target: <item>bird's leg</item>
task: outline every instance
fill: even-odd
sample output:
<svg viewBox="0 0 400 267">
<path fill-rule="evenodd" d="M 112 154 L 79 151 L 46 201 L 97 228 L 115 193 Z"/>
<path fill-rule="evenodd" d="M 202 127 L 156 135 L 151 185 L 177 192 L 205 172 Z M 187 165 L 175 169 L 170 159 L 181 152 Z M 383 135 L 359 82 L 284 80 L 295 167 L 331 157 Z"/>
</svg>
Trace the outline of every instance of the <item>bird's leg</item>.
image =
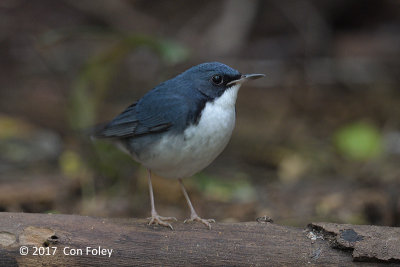
<svg viewBox="0 0 400 267">
<path fill-rule="evenodd" d="M 182 179 L 178 178 L 181 188 L 186 200 L 191 212 L 191 214 L 190 219 L 187 219 L 183 222 L 185 223 L 189 222 L 196 221 L 200 222 L 204 224 L 210 229 L 211 229 L 211 224 L 209 223 L 215 223 L 215 220 L 213 219 L 203 219 L 198 216 L 192 204 L 185 188 L 183 184 Z"/>
<path fill-rule="evenodd" d="M 172 217 L 165 217 L 158 215 L 157 211 L 155 209 L 154 200 L 153 189 L 151 179 L 151 172 L 148 168 L 148 181 L 150 197 L 151 205 L 151 217 L 147 218 L 151 221 L 149 221 L 149 225 L 153 224 L 160 225 L 168 227 L 170 227 L 172 231 L 173 229 L 173 228 L 171 224 L 164 221 L 173 220 L 177 221 L 176 218 Z"/>
</svg>

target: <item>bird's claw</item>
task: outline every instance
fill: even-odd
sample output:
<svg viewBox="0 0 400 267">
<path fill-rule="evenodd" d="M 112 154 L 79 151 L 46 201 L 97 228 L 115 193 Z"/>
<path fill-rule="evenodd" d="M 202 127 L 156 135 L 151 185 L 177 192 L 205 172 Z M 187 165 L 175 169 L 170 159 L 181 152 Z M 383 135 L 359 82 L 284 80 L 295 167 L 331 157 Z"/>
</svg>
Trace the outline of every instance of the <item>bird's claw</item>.
<svg viewBox="0 0 400 267">
<path fill-rule="evenodd" d="M 171 224 L 164 221 L 176 221 L 178 220 L 174 217 L 164 217 L 157 214 L 153 214 L 151 217 L 150 217 L 146 219 L 150 220 L 148 224 L 149 225 L 153 225 L 151 224 L 159 225 L 163 226 L 168 227 L 172 230 L 173 230 L 173 228 Z"/>
<path fill-rule="evenodd" d="M 192 222 L 196 221 L 202 223 L 208 227 L 209 229 L 210 231 L 211 229 L 211 224 L 209 223 L 215 223 L 215 220 L 213 219 L 203 219 L 201 218 L 197 215 L 192 215 L 190 219 L 187 219 L 183 222 L 185 223 Z"/>
</svg>

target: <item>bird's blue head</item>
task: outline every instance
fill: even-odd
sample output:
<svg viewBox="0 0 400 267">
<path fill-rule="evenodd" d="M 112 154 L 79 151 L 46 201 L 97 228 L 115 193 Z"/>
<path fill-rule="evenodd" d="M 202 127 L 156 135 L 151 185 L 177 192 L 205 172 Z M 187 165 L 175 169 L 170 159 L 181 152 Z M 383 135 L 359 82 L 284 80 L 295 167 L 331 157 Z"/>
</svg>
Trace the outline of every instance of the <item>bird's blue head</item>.
<svg viewBox="0 0 400 267">
<path fill-rule="evenodd" d="M 216 98 L 222 95 L 224 91 L 234 85 L 234 81 L 239 81 L 243 75 L 240 72 L 224 64 L 216 62 L 212 62 L 210 63 L 205 63 L 192 67 L 176 77 L 180 82 L 187 83 L 191 84 L 190 88 L 196 89 L 208 97 L 212 99 Z"/>
<path fill-rule="evenodd" d="M 196 89 L 209 98 L 214 99 L 220 96 L 228 89 L 236 85 L 240 85 L 244 82 L 250 79 L 256 79 L 266 76 L 262 74 L 242 74 L 238 71 L 224 64 L 217 62 L 211 62 L 207 63 L 203 63 L 193 67 L 174 78 L 179 80 L 180 83 L 185 84 L 191 84 L 186 88 L 191 88 Z"/>
</svg>

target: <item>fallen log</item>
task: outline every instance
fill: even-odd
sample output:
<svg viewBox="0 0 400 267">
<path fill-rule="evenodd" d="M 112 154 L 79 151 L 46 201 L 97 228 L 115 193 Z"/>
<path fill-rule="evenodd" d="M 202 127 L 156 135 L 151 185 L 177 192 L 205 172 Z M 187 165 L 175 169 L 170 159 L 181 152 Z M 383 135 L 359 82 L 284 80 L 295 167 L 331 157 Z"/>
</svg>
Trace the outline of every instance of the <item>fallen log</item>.
<svg viewBox="0 0 400 267">
<path fill-rule="evenodd" d="M 2 212 L 0 216 L 0 266 L 94 266 L 126 266 L 139 265 L 186 266 L 190 265 L 209 266 L 266 266 L 295 265 L 350 266 L 364 264 L 374 266 L 386 263 L 400 264 L 400 228 L 326 223 L 312 223 L 304 229 L 277 225 L 261 219 L 254 222 L 238 223 L 215 223 L 210 231 L 201 224 L 192 224 L 174 223 L 174 230 L 164 227 L 147 225 L 145 219 L 115 219 L 97 218 L 73 215 L 13 213 Z"/>
</svg>

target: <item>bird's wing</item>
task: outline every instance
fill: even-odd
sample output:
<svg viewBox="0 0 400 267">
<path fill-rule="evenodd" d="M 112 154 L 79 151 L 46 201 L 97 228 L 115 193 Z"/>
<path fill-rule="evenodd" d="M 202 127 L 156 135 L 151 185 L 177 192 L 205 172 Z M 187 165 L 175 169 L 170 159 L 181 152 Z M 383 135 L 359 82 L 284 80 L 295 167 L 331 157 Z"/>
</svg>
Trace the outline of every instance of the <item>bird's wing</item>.
<svg viewBox="0 0 400 267">
<path fill-rule="evenodd" d="M 136 113 L 136 108 L 137 102 L 131 105 L 124 111 L 104 126 L 99 129 L 95 130 L 92 136 L 96 138 L 119 138 L 133 136 L 137 127 L 139 123 Z"/>
<path fill-rule="evenodd" d="M 163 132 L 169 130 L 174 124 L 181 125 L 183 124 L 189 113 L 188 105 L 183 96 L 171 95 L 162 91 L 153 91 L 152 93 L 146 95 L 136 103 L 133 104 L 101 129 L 95 132 L 93 136 L 96 138 L 121 138 L 132 137 L 155 133 Z"/>
</svg>

